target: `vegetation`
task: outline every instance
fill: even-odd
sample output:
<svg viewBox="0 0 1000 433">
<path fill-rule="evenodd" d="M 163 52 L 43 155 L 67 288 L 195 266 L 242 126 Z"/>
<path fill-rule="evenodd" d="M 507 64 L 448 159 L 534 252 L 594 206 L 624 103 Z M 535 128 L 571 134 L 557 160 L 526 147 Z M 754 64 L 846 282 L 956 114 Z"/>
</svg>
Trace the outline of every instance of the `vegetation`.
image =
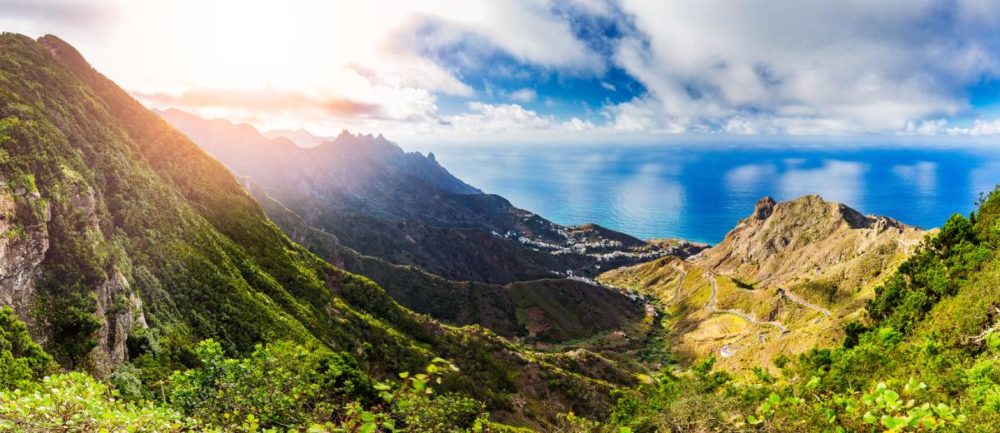
<svg viewBox="0 0 1000 433">
<path fill-rule="evenodd" d="M 994 431 L 1000 416 L 1000 316 L 997 283 L 1000 278 L 1000 260 L 995 255 L 1000 211 L 1000 189 L 982 198 L 979 209 L 968 218 L 954 215 L 937 235 L 931 237 L 882 284 L 867 307 L 867 320 L 847 325 L 847 340 L 843 347 L 812 350 L 794 359 L 779 357 L 773 372 L 758 368 L 745 377 L 712 372 L 712 361 L 706 361 L 685 372 L 662 371 L 652 383 L 617 393 L 617 405 L 606 428 L 627 428 L 634 432 L 731 430 L 736 431 L 791 432 L 831 431 L 840 432 Z"/>
<path fill-rule="evenodd" d="M 1000 420 L 1000 259 L 995 255 L 1000 234 L 1000 189 L 982 198 L 978 211 L 967 217 L 955 216 L 875 289 L 864 315 L 843 326 L 844 345 L 810 350 L 793 358 L 778 356 L 740 371 L 722 371 L 714 357 L 695 357 L 686 369 L 679 368 L 661 338 L 669 330 L 653 328 L 638 361 L 618 352 L 539 353 L 527 350 L 478 327 L 452 328 L 402 308 L 371 280 L 336 269 L 285 237 L 226 170 L 88 66 L 71 47 L 50 36 L 38 42 L 17 35 L 0 36 L 0 210 L 13 235 L 0 239 L 5 247 L 18 248 L 16 269 L 28 269 L 16 281 L 30 281 L 18 311 L 26 325 L 8 308 L 0 310 L 0 431 L 333 432 L 437 432 L 514 431 L 497 420 L 560 432 L 740 431 L 759 432 L 869 432 L 994 431 Z M 780 303 L 788 297 L 661 259 L 629 284 L 660 280 L 658 306 L 673 308 L 662 323 L 650 316 L 650 329 L 684 316 L 685 302 L 670 302 L 679 293 L 690 294 L 696 305 L 752 311 L 748 296 L 769 296 Z M 838 293 L 823 280 L 812 286 L 816 293 Z M 898 250 L 876 252 L 889 263 Z M 523 298 L 537 295 L 524 286 Z M 814 318 L 823 313 L 804 307 Z"/>
<path fill-rule="evenodd" d="M 38 345 L 31 339 L 24 324 L 15 318 L 13 312 L 9 307 L 1 307 L 0 312 L 0 390 L 21 389 L 29 389 L 34 381 L 55 369 L 55 365 L 50 356 Z"/>
<path fill-rule="evenodd" d="M 30 368 L 6 370 L 12 373 L 23 373 L 14 386 L 0 392 L 0 431 L 62 432 L 125 431 L 172 432 L 193 431 L 220 432 L 282 432 L 286 431 L 341 432 L 405 431 L 414 432 L 460 432 L 504 427 L 489 421 L 483 404 L 455 394 L 438 394 L 434 392 L 444 376 L 458 371 L 457 367 L 439 358 L 433 360 L 422 373 L 399 373 L 400 382 L 376 382 L 360 370 L 350 355 L 319 348 L 311 349 L 288 342 L 258 347 L 249 357 L 241 359 L 225 358 L 218 343 L 208 340 L 198 344 L 199 367 L 175 372 L 165 380 L 151 385 L 159 389 L 135 389 L 147 386 L 132 375 L 135 367 L 125 366 L 107 382 L 98 381 L 88 374 L 72 372 L 37 378 Z M 42 370 L 50 366 L 50 358 L 28 339 L 28 352 L 2 352 L 3 359 Z M 13 319 L 5 322 L 4 330 L 22 331 L 17 335 L 23 338 L 23 324 Z M 5 309 L 3 318 L 10 319 L 9 311 Z"/>
</svg>

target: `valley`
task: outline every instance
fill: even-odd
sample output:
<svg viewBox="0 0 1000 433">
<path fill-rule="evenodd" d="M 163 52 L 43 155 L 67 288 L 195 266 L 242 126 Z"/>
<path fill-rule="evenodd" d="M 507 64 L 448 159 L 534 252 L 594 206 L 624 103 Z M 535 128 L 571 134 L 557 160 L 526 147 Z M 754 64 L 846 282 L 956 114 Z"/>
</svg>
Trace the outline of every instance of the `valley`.
<svg viewBox="0 0 1000 433">
<path fill-rule="evenodd" d="M 644 240 L 594 224 L 562 226 L 457 179 L 430 154 L 408 152 L 382 136 L 344 133 L 300 147 L 301 131 L 261 132 L 251 126 L 201 118 L 178 110 L 151 111 L 91 66 L 75 48 L 51 34 L 38 39 L 7 33 L 0 36 L 0 362 L 0 431 L 57 431 L 74 421 L 79 431 L 404 431 L 556 431 L 560 432 L 769 431 L 987 431 L 1000 416 L 1000 356 L 997 239 L 1000 203 L 997 192 L 985 194 L 969 218 L 956 213 L 942 228 L 926 230 L 808 194 L 782 202 L 763 196 L 716 246 L 676 239 Z"/>
</svg>

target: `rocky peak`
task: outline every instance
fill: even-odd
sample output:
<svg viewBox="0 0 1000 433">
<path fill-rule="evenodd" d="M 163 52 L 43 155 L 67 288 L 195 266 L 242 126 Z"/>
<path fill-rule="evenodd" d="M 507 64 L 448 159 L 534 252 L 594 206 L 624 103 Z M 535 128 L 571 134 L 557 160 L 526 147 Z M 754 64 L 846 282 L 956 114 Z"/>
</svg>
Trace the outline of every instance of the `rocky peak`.
<svg viewBox="0 0 1000 433">
<path fill-rule="evenodd" d="M 766 219 L 771 215 L 776 204 L 775 200 L 769 196 L 765 196 L 756 203 L 754 210 L 753 217 L 758 220 L 762 220 Z"/>
<path fill-rule="evenodd" d="M 861 257 L 877 249 L 891 255 L 894 251 L 911 248 L 924 235 L 920 229 L 902 224 L 890 218 L 875 216 L 866 216 L 844 204 L 828 201 L 817 195 L 807 195 L 778 203 L 772 197 L 764 197 L 756 203 L 752 214 L 746 218 L 717 245 L 698 257 L 696 261 L 720 274 L 736 276 L 747 281 L 777 284 L 838 268 L 849 258 Z"/>
</svg>

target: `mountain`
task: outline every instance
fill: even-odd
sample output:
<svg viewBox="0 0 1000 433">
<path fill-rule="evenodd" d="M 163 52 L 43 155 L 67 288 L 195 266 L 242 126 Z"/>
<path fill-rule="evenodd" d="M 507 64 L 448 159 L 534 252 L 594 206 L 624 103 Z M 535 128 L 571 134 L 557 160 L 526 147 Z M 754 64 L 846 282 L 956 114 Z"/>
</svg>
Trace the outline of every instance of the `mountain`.
<svg viewBox="0 0 1000 433">
<path fill-rule="evenodd" d="M 682 248 L 665 248 L 593 225 L 573 228 L 557 225 L 533 213 L 516 208 L 500 196 L 483 193 L 449 174 L 430 154 L 408 153 L 381 136 L 342 134 L 313 148 L 301 149 L 285 138 L 269 139 L 250 126 L 233 124 L 223 120 L 207 120 L 174 109 L 159 113 L 238 175 L 250 177 L 265 193 L 302 217 L 308 224 L 335 235 L 345 245 L 363 254 L 383 258 L 397 264 L 417 266 L 433 274 L 457 281 L 467 280 L 501 284 L 564 275 L 569 271 L 578 276 L 591 277 L 605 269 L 687 251 Z"/>
<path fill-rule="evenodd" d="M 374 282 L 331 265 L 289 238 L 267 216 L 259 203 L 223 165 L 92 68 L 70 45 L 50 35 L 37 40 L 5 33 L 0 42 L 0 304 L 0 429 L 16 431 L 61 430 L 256 431 L 266 428 L 366 431 L 520 431 L 482 419 L 485 408 L 502 420 L 542 431 L 761 431 L 765 432 L 888 431 L 993 432 L 1000 414 L 1000 188 L 985 196 L 970 216 L 955 215 L 938 231 L 922 230 L 810 196 L 782 203 L 766 198 L 718 246 L 686 259 L 673 256 L 605 272 L 598 279 L 630 290 L 645 310 L 636 333 L 613 331 L 592 337 L 601 354 L 562 341 L 535 352 L 477 326 L 452 327 L 402 307 Z M 425 271 L 359 253 L 274 199 L 261 201 L 293 237 L 377 275 L 452 295 L 458 305 L 504 297 L 474 292 L 497 291 L 532 298 L 544 287 L 571 295 L 591 285 L 567 279 L 535 281 L 537 285 L 470 283 L 465 291 L 457 283 Z M 530 308 L 512 309 L 535 334 L 574 328 L 624 312 L 590 304 L 592 317 L 540 317 Z M 580 227 L 567 236 L 612 238 L 599 227 Z M 59 373 L 57 368 L 89 370 L 101 380 L 78 372 Z M 451 358 L 461 370 L 456 372 L 435 356 Z M 580 296 L 578 303 L 604 302 Z"/>
<path fill-rule="evenodd" d="M 326 137 L 317 136 L 303 129 L 297 129 L 293 130 L 287 129 L 281 129 L 275 130 L 262 131 L 261 134 L 266 137 L 271 139 L 284 138 L 291 140 L 299 146 L 305 148 L 314 147 L 326 141 L 330 141 L 330 138 Z"/>
<path fill-rule="evenodd" d="M 127 363 L 153 363 L 153 372 L 197 365 L 194 343 L 211 337 L 229 354 L 248 355 L 258 343 L 287 340 L 342 351 L 358 358 L 360 367 L 377 379 L 423 368 L 436 356 L 453 359 L 463 372 L 442 384 L 443 389 L 478 398 L 503 418 L 531 426 L 553 422 L 554 413 L 570 411 L 598 416 L 609 411 L 609 392 L 614 383 L 632 383 L 635 378 L 625 369 L 587 351 L 542 354 L 524 350 L 481 328 L 453 328 L 401 307 L 373 282 L 332 266 L 286 237 L 224 166 L 89 65 L 75 49 L 52 35 L 36 40 L 7 33 L 0 36 L 0 273 L 0 304 L 12 306 L 33 337 L 65 368 L 86 369 L 102 376 Z"/>
<path fill-rule="evenodd" d="M 852 319 L 829 328 L 840 339 L 795 342 L 797 351 L 789 351 L 790 345 L 757 343 L 754 339 L 726 346 L 728 338 L 741 331 L 738 321 L 754 303 L 735 305 L 729 300 L 769 290 L 715 274 L 712 270 L 677 261 L 641 266 L 645 273 L 632 275 L 632 282 L 643 281 L 669 301 L 671 294 L 680 293 L 682 298 L 670 310 L 669 324 L 710 337 L 709 321 L 714 321 L 715 337 L 700 340 L 713 355 L 691 360 L 690 368 L 658 374 L 653 382 L 622 392 L 608 426 L 629 431 L 892 432 L 994 432 L 1000 417 L 1000 261 L 996 252 L 1000 231 L 1000 187 L 981 197 L 976 211 L 966 216 L 955 214 L 936 232 L 930 232 L 894 270 L 884 272 L 873 287 L 860 290 L 867 301 Z M 765 199 L 746 223 L 748 234 L 734 234 L 730 247 L 740 239 L 755 238 L 752 233 L 768 225 L 759 222 L 773 218 L 787 219 L 791 228 L 800 217 L 826 228 L 813 234 L 838 233 L 850 238 L 853 231 L 876 238 L 895 231 L 897 244 L 909 245 L 908 228 L 877 217 L 862 217 L 844 207 L 807 197 L 787 206 Z M 782 273 L 732 263 L 750 263 L 746 260 L 718 260 L 723 254 L 702 262 L 780 282 Z M 792 340 L 809 329 L 801 321 L 779 334 L 774 323 L 760 326 L 756 338 Z M 787 247 L 807 253 L 811 243 L 790 240 L 754 250 L 764 252 L 761 261 L 770 261 Z M 740 366 L 726 363 L 755 346 L 761 349 L 759 357 L 743 358 Z M 819 328 L 832 321 L 814 309 L 810 319 Z M 845 309 L 829 306 L 832 317 L 840 318 Z M 715 303 L 705 285 L 719 286 Z M 779 216 L 778 207 L 805 213 Z M 656 272 L 676 265 L 682 272 Z M 802 299 L 782 301 L 805 307 Z M 821 214 L 830 220 L 812 220 Z M 613 271 L 621 277 L 628 269 Z M 796 261 L 787 254 L 782 261 Z M 698 311 L 716 309 L 711 315 Z M 775 270 L 794 268 L 778 265 Z M 861 255 L 874 254 L 868 248 Z"/>
<path fill-rule="evenodd" d="M 617 269 L 599 276 L 599 281 L 653 295 L 662 301 L 671 327 L 667 339 L 676 355 L 686 363 L 714 354 L 720 357 L 719 365 L 731 369 L 771 363 L 777 354 L 797 354 L 816 346 L 832 346 L 842 342 L 846 324 L 862 316 L 866 302 L 874 297 L 874 287 L 894 272 L 900 263 L 914 252 L 928 232 L 885 217 L 864 215 L 840 203 L 828 202 L 817 196 L 811 195 L 780 203 L 767 196 L 757 203 L 752 214 L 738 223 L 719 244 L 687 259 L 665 258 L 631 267 Z"/>
<path fill-rule="evenodd" d="M 580 278 L 564 279 L 569 274 L 594 272 L 665 255 L 690 255 L 704 247 L 682 241 L 649 243 L 592 224 L 566 228 L 512 206 L 501 197 L 482 193 L 449 174 L 432 156 L 406 152 L 383 138 L 342 133 L 334 140 L 309 149 L 299 148 L 284 138 L 266 138 L 249 125 L 236 125 L 224 120 L 206 120 L 174 109 L 159 113 L 226 163 L 263 206 L 266 213 L 295 240 L 330 262 L 373 279 L 403 306 L 452 324 L 484 326 L 506 337 L 534 343 L 581 341 L 624 330 L 634 336 L 647 311 L 640 300 Z"/>
<path fill-rule="evenodd" d="M 801 287 L 805 290 L 823 292 L 818 294 L 831 301 L 859 287 L 866 287 L 894 269 L 894 258 L 911 253 L 926 234 L 923 230 L 880 216 L 866 216 L 845 205 L 826 201 L 815 195 L 809 195 L 778 204 L 770 197 L 763 198 L 756 205 L 752 215 L 740 221 L 720 244 L 700 255 L 692 262 L 718 273 L 738 278 L 752 285 Z"/>
</svg>

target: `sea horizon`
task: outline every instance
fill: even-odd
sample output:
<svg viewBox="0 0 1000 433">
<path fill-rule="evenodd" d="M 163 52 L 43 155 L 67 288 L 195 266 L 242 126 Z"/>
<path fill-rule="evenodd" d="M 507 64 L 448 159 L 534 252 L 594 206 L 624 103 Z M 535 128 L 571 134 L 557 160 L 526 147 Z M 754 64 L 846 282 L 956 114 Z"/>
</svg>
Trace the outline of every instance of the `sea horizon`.
<svg viewBox="0 0 1000 433">
<path fill-rule="evenodd" d="M 741 220 L 751 214 L 755 203 L 766 195 L 780 201 L 812 194 L 847 205 L 867 215 L 881 215 L 927 229 L 941 226 L 954 212 L 966 214 L 974 209 L 980 193 L 991 191 L 1000 180 L 1000 151 L 975 144 L 940 146 L 847 146 L 835 148 L 804 145 L 790 148 L 764 144 L 702 143 L 672 145 L 631 144 L 608 145 L 588 144 L 567 144 L 532 146 L 481 144 L 472 153 L 468 147 L 424 144 L 400 145 L 409 151 L 432 152 L 442 166 L 467 183 L 488 193 L 502 195 L 514 205 L 538 214 L 557 223 L 571 225 L 594 223 L 643 239 L 672 238 L 716 244 Z"/>
</svg>

